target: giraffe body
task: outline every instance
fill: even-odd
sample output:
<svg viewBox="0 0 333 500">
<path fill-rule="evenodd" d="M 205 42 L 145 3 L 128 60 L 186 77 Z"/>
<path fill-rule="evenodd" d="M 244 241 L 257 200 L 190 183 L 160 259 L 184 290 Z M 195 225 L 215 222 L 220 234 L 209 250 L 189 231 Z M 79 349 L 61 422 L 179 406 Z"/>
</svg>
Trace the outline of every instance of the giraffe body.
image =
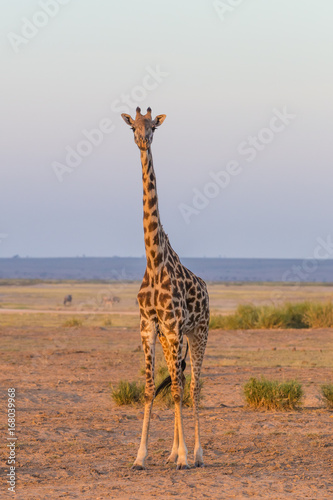
<svg viewBox="0 0 333 500">
<path fill-rule="evenodd" d="M 130 125 L 134 131 L 135 141 L 141 152 L 143 188 L 143 221 L 147 266 L 138 296 L 140 311 L 140 327 L 146 367 L 145 409 L 141 443 L 133 469 L 143 469 L 147 451 L 148 433 L 153 400 L 155 395 L 154 371 L 155 365 L 155 347 L 157 336 L 161 343 L 171 379 L 171 390 L 175 405 L 175 427 L 173 448 L 168 461 L 177 462 L 177 468 L 188 468 L 187 453 L 184 436 L 182 413 L 182 400 L 184 384 L 184 377 L 181 366 L 182 358 L 182 349 L 185 337 L 188 338 L 191 363 L 191 391 L 195 420 L 195 443 L 194 458 L 196 466 L 202 466 L 203 462 L 199 428 L 199 379 L 208 335 L 209 313 L 209 299 L 205 282 L 182 265 L 178 256 L 172 248 L 168 238 L 160 222 L 155 175 L 151 151 L 151 144 L 155 128 L 164 121 L 166 115 L 159 115 L 152 121 L 150 107 L 144 117 L 138 107 L 135 121 L 128 115 L 122 115 L 126 123 Z"/>
</svg>

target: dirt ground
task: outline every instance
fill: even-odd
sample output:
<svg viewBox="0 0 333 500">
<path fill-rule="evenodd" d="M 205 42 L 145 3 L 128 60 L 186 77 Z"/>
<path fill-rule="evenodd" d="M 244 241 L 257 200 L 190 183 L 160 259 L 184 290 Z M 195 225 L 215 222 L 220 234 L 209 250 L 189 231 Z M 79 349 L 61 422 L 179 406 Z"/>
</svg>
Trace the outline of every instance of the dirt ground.
<svg viewBox="0 0 333 500">
<path fill-rule="evenodd" d="M 164 464 L 172 446 L 173 430 L 173 411 L 163 406 L 155 406 L 150 431 L 149 454 L 146 471 L 130 471 L 140 440 L 143 411 L 142 406 L 116 407 L 110 396 L 110 383 L 116 385 L 121 379 L 139 380 L 143 359 L 138 330 L 134 328 L 81 327 L 77 328 L 39 326 L 1 327 L 1 355 L 0 374 L 2 399 L 1 418 L 1 498 L 31 499 L 148 499 L 152 498 L 267 499 L 333 499 L 333 446 L 332 435 L 333 413 L 325 408 L 319 398 L 319 388 L 322 383 L 332 382 L 333 330 L 211 332 L 202 374 L 204 399 L 201 414 L 202 445 L 204 450 L 205 468 L 176 471 L 174 465 Z M 242 398 L 241 387 L 250 377 L 262 375 L 282 380 L 296 377 L 303 385 L 305 396 L 302 409 L 294 412 L 258 412 L 247 409 Z M 8 387 L 15 387 L 17 395 L 17 474 L 16 495 L 7 492 L 6 403 Z M 193 465 L 194 425 L 191 409 L 184 409 L 185 433 L 189 456 L 189 464 Z"/>
</svg>

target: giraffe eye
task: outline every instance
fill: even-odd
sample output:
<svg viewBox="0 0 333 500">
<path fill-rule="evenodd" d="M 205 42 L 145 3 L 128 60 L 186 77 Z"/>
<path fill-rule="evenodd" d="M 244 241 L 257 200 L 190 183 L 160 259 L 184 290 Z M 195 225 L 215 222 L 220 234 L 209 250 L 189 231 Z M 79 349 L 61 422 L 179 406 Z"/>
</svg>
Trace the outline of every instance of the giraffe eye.
<svg viewBox="0 0 333 500">
<path fill-rule="evenodd" d="M 132 129 L 134 133 L 135 129 L 134 127 L 133 127 L 131 127 L 131 131 Z"/>
</svg>

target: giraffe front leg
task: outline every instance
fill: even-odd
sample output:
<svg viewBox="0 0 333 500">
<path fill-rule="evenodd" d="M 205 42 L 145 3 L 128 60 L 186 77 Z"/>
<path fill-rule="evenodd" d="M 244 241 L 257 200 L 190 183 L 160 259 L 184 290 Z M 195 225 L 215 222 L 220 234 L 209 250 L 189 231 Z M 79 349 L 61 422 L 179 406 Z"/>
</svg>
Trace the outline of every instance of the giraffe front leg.
<svg viewBox="0 0 333 500">
<path fill-rule="evenodd" d="M 182 400 L 178 398 L 177 393 L 174 397 L 175 405 L 175 418 L 177 422 L 178 436 L 179 441 L 178 446 L 178 454 L 176 470 L 188 469 L 190 468 L 187 461 L 187 455 L 188 451 L 185 442 L 183 425 L 182 412 Z"/>
<path fill-rule="evenodd" d="M 144 416 L 141 440 L 136 459 L 132 467 L 133 470 L 145 470 L 145 461 L 148 451 L 148 437 L 150 420 L 152 407 L 155 394 L 154 372 L 155 358 L 155 350 L 156 332 L 146 332 L 142 332 L 142 342 L 145 355 L 146 378 L 145 393 L 145 401 Z"/>
<path fill-rule="evenodd" d="M 177 421 L 175 417 L 174 428 L 174 437 L 172 449 L 170 454 L 166 462 L 167 463 L 176 463 L 178 458 L 179 437 Z M 163 349 L 165 359 L 167 363 L 169 374 L 171 374 L 173 369 L 172 357 L 169 344 L 165 336 L 160 336 L 159 339 Z"/>
<path fill-rule="evenodd" d="M 179 439 L 179 435 L 178 428 L 177 420 L 175 417 L 174 430 L 174 439 L 172 449 L 170 454 L 167 460 L 167 463 L 176 463 L 178 458 Z"/>
<path fill-rule="evenodd" d="M 179 438 L 178 420 L 177 419 L 175 414 L 174 433 L 174 439 L 172 448 L 171 453 L 167 460 L 167 463 L 176 463 L 178 458 Z M 182 391 L 184 391 L 185 383 L 186 380 L 184 375 L 182 372 Z"/>
<path fill-rule="evenodd" d="M 177 470 L 182 469 L 190 469 L 187 460 L 187 448 L 185 443 L 183 423 L 182 412 L 183 386 L 183 379 L 184 377 L 181 366 L 181 346 L 177 343 L 172 346 L 171 351 L 173 362 L 173 369 L 171 375 L 172 383 L 171 390 L 175 406 L 175 434 L 174 447 L 177 443 L 176 430 L 178 435 L 178 445 Z"/>
</svg>

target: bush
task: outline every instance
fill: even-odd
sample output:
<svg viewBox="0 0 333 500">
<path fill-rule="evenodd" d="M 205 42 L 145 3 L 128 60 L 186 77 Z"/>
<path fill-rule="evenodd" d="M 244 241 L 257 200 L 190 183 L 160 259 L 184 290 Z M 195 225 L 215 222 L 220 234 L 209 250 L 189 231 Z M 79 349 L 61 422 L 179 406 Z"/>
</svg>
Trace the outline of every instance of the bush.
<svg viewBox="0 0 333 500">
<path fill-rule="evenodd" d="M 294 303 L 296 304 L 287 303 L 281 306 L 280 311 L 282 322 L 282 328 L 291 328 L 300 329 L 309 327 L 308 323 L 306 320 L 306 313 L 310 306 L 310 303 L 306 302 L 301 303 Z"/>
<path fill-rule="evenodd" d="M 226 316 L 218 315 L 211 315 L 210 317 L 209 328 L 212 329 L 227 329 L 226 322 Z"/>
<path fill-rule="evenodd" d="M 311 303 L 307 311 L 306 312 L 305 317 L 307 322 L 311 328 L 329 328 L 333 326 L 333 304 L 330 302 L 322 304 L 323 303 Z"/>
<path fill-rule="evenodd" d="M 300 403 L 303 393 L 302 387 L 300 383 L 294 380 L 284 382 L 270 381 L 263 377 L 260 380 L 252 378 L 244 385 L 244 394 L 247 404 L 251 407 L 256 409 L 261 408 L 271 410 L 294 410 Z"/>
<path fill-rule="evenodd" d="M 82 320 L 74 317 L 67 320 L 63 323 L 63 327 L 69 327 L 73 328 L 82 326 L 83 322 Z"/>
<path fill-rule="evenodd" d="M 333 409 L 333 384 L 327 384 L 321 386 L 321 390 L 322 398 L 328 407 L 328 408 Z"/>
<path fill-rule="evenodd" d="M 145 388 L 144 384 L 140 383 L 124 381 L 123 380 L 119 382 L 117 389 L 111 386 L 111 396 L 114 401 L 118 406 L 125 405 L 130 405 L 135 403 L 144 402 L 144 392 Z"/>
<path fill-rule="evenodd" d="M 333 327 L 333 305 L 330 301 L 327 304 L 303 302 L 294 304 L 288 303 L 278 306 L 265 306 L 243 305 L 238 306 L 235 313 L 227 316 L 217 315 L 211 317 L 210 324 L 210 329 L 269 329 L 278 328 L 295 329 L 310 328 Z"/>
</svg>

